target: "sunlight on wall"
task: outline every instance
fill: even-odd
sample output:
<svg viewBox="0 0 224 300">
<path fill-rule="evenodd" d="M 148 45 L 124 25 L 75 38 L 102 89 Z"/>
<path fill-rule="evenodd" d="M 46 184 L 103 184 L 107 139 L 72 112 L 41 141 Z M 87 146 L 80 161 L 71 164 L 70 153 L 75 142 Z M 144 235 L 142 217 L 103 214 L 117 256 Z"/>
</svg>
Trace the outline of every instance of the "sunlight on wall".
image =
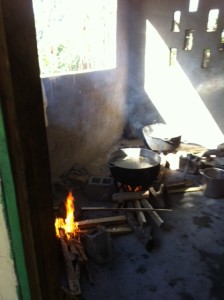
<svg viewBox="0 0 224 300">
<path fill-rule="evenodd" d="M 203 102 L 179 64 L 176 61 L 175 65 L 169 66 L 169 60 L 170 50 L 151 23 L 147 19 L 146 24 L 146 39 L 145 62 L 145 90 L 151 100 L 167 124 L 169 124 L 178 128 L 182 134 L 182 142 L 196 143 L 209 148 L 215 148 L 218 144 L 223 142 L 223 135 L 212 116 L 206 107 Z"/>
</svg>

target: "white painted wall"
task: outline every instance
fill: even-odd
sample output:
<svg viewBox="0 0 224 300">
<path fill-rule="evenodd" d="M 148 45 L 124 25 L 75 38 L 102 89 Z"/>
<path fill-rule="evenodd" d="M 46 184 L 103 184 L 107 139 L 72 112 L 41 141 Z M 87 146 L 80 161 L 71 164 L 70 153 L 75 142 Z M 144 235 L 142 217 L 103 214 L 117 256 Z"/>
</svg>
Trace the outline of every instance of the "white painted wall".
<svg viewBox="0 0 224 300">
<path fill-rule="evenodd" d="M 6 224 L 6 220 L 5 220 L 3 203 L 1 201 L 1 196 L 0 198 L 0 300 L 18 300 L 17 289 L 18 284 L 16 275 L 15 271 L 14 262 L 12 256 L 10 245 L 10 239 L 8 230 Z"/>
</svg>

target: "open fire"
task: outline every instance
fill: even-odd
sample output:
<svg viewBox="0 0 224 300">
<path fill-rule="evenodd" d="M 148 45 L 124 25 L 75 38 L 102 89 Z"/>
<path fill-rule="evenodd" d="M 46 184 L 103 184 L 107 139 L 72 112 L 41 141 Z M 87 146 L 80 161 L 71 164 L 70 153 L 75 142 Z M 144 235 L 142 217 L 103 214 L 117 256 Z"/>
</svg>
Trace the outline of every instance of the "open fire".
<svg viewBox="0 0 224 300">
<path fill-rule="evenodd" d="M 66 214 L 66 219 L 60 218 L 55 218 L 55 225 L 56 235 L 60 242 L 61 246 L 61 250 L 63 255 L 67 281 L 67 286 L 64 286 L 64 289 L 68 290 L 70 294 L 71 293 L 75 295 L 81 295 L 81 289 L 79 279 L 80 281 L 80 263 L 87 263 L 87 258 L 84 252 L 80 239 L 78 224 L 79 223 L 75 222 L 74 213 L 75 210 L 74 203 L 75 200 L 71 192 L 69 192 L 65 202 Z"/>
<path fill-rule="evenodd" d="M 69 192 L 65 203 L 66 213 L 66 217 L 65 219 L 61 218 L 56 218 L 55 221 L 55 225 L 56 235 L 59 239 L 60 237 L 60 230 L 63 230 L 69 240 L 71 234 L 74 235 L 79 231 L 78 224 L 74 219 L 74 210 L 75 212 L 74 203 L 75 200 L 72 194 L 72 192 Z"/>
</svg>

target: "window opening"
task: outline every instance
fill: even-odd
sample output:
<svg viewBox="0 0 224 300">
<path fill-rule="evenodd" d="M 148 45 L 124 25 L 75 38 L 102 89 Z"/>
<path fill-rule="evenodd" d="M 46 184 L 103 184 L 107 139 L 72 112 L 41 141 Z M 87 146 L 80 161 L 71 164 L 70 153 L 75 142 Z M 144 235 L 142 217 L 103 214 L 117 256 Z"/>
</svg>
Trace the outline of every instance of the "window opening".
<svg viewBox="0 0 224 300">
<path fill-rule="evenodd" d="M 185 35 L 185 41 L 184 50 L 188 51 L 192 50 L 193 44 L 193 34 L 194 30 L 192 29 L 188 29 L 190 30 L 186 30 Z"/>
<path fill-rule="evenodd" d="M 33 4 L 36 32 L 38 52 L 39 63 L 42 76 L 89 71 L 116 68 L 116 40 L 117 6 L 117 0 L 64 0 L 33 0 Z"/>
<path fill-rule="evenodd" d="M 210 60 L 211 52 L 211 50 L 209 49 L 204 49 L 203 53 L 202 62 L 202 68 L 208 68 Z"/>
<path fill-rule="evenodd" d="M 169 64 L 170 66 L 174 66 L 176 64 L 177 56 L 177 48 L 170 48 L 170 53 Z"/>
<path fill-rule="evenodd" d="M 172 31 L 175 32 L 180 32 L 180 25 L 181 11 L 175 11 L 173 17 Z"/>
<path fill-rule="evenodd" d="M 221 33 L 221 44 L 224 44 L 224 28 Z"/>
<path fill-rule="evenodd" d="M 208 17 L 207 28 L 207 32 L 215 32 L 217 30 L 218 26 L 219 9 L 213 9 L 209 11 Z"/>
<path fill-rule="evenodd" d="M 197 12 L 199 3 L 199 0 L 190 0 L 189 3 L 189 12 Z"/>
<path fill-rule="evenodd" d="M 224 28 L 221 33 L 220 42 L 221 44 L 219 50 L 222 51 L 224 50 Z"/>
</svg>

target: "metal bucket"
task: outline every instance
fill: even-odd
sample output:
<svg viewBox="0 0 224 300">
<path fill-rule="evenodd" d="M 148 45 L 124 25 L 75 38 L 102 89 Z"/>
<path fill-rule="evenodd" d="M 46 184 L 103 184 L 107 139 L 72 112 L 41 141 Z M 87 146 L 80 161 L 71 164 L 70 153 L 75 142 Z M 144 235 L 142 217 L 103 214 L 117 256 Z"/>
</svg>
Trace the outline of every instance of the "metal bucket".
<svg viewBox="0 0 224 300">
<path fill-rule="evenodd" d="M 202 180 L 204 194 L 206 197 L 213 198 L 220 198 L 224 197 L 224 170 L 219 168 L 207 168 L 199 171 L 202 176 Z"/>
</svg>

